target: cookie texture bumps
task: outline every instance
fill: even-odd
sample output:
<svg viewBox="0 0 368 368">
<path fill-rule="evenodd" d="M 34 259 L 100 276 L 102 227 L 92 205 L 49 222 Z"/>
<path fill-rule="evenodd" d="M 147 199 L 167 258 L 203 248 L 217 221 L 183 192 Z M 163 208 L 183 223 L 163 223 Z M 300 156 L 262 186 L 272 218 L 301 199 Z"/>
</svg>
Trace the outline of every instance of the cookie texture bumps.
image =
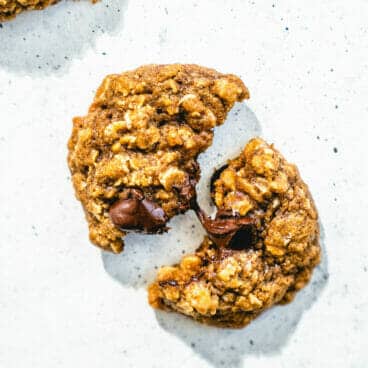
<svg viewBox="0 0 368 368">
<path fill-rule="evenodd" d="M 23 11 L 28 10 L 39 10 L 43 9 L 48 6 L 54 4 L 58 2 L 58 0 L 0 0 L 0 22 L 8 20 L 14 18 L 18 14 Z"/>
<path fill-rule="evenodd" d="M 170 218 L 191 208 L 195 197 L 195 185 L 199 178 L 200 170 L 197 161 L 197 156 L 211 145 L 214 127 L 223 123 L 227 113 L 235 103 L 249 97 L 247 89 L 238 77 L 195 65 L 147 65 L 131 71 L 107 76 L 99 88 L 86 116 L 74 118 L 72 135 L 68 143 L 69 152 L 68 161 L 77 198 L 82 202 L 89 226 L 91 241 L 104 249 L 119 253 L 123 247 L 123 238 L 127 231 L 142 231 L 148 233 L 157 233 L 167 230 L 166 223 Z"/>
<path fill-rule="evenodd" d="M 153 307 L 182 313 L 204 323 L 225 327 L 243 327 L 265 310 L 275 304 L 290 302 L 297 291 L 304 287 L 310 279 L 314 267 L 320 262 L 319 229 L 317 212 L 307 187 L 300 177 L 297 167 L 287 162 L 275 148 L 257 137 L 248 143 L 238 158 L 231 160 L 225 168 L 216 175 L 212 187 L 212 197 L 218 209 L 216 219 L 205 218 L 202 212 L 199 216 L 209 235 L 194 254 L 184 256 L 178 265 L 160 268 L 156 280 L 149 288 L 149 302 Z"/>
</svg>

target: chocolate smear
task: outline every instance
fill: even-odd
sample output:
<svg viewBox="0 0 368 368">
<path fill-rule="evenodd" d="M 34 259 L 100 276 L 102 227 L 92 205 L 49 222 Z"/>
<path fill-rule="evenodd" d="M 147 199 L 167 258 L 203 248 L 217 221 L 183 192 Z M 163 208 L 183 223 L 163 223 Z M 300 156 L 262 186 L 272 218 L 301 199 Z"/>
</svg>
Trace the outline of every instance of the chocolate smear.
<svg viewBox="0 0 368 368">
<path fill-rule="evenodd" d="M 220 247 L 224 247 L 236 250 L 242 250 L 250 248 L 255 242 L 256 229 L 255 227 L 256 223 L 255 219 L 248 217 L 240 217 L 239 215 L 226 211 L 218 211 L 214 220 L 209 217 L 198 207 L 196 211 L 198 217 L 207 232 L 209 237 L 214 243 Z"/>
<path fill-rule="evenodd" d="M 121 199 L 116 202 L 110 209 L 109 214 L 111 219 L 115 226 L 116 226 L 123 230 L 139 230 L 148 233 L 157 233 L 167 230 L 165 225 L 168 220 L 167 216 L 162 208 L 156 202 L 144 198 L 141 192 L 134 192 L 138 190 L 132 190 L 131 194 L 131 198 Z"/>
<path fill-rule="evenodd" d="M 180 207 L 180 211 L 183 212 L 190 208 L 194 208 L 192 207 L 195 206 L 196 196 L 196 188 L 197 180 L 188 176 L 185 180 L 181 185 L 174 185 L 173 188 L 176 189 L 179 195 L 180 203 L 181 203 Z"/>
</svg>

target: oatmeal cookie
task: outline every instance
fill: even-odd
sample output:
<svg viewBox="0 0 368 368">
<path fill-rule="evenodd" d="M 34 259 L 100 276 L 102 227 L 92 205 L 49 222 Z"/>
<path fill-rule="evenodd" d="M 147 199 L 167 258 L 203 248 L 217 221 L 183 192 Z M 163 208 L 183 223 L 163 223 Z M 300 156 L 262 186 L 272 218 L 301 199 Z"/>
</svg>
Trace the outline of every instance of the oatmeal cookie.
<svg viewBox="0 0 368 368">
<path fill-rule="evenodd" d="M 238 77 L 195 65 L 147 65 L 131 71 L 107 76 L 100 87 L 86 116 L 74 118 L 73 132 L 68 144 L 69 152 L 68 161 L 77 198 L 82 202 L 89 225 L 91 241 L 104 249 L 119 253 L 123 247 L 123 238 L 127 231 L 143 231 L 149 233 L 158 233 L 166 230 L 166 223 L 172 217 L 189 209 L 195 197 L 195 185 L 199 178 L 200 170 L 197 161 L 198 155 L 209 147 L 213 138 L 213 128 L 223 123 L 227 113 L 235 103 L 249 97 L 248 90 Z"/>
<path fill-rule="evenodd" d="M 40 10 L 50 5 L 57 3 L 60 0 L 0 0 L 0 22 L 8 20 L 14 18 L 18 14 L 23 11 L 28 10 Z"/>
<path fill-rule="evenodd" d="M 182 313 L 204 323 L 225 327 L 239 328 L 244 326 L 266 309 L 277 303 L 286 303 L 292 300 L 296 292 L 305 286 L 311 278 L 313 268 L 320 262 L 319 229 L 317 212 L 307 187 L 300 177 L 297 167 L 287 162 L 275 148 L 258 137 L 248 143 L 238 158 L 229 161 L 228 165 L 216 174 L 212 186 L 212 196 L 218 210 L 215 220 L 208 217 L 197 207 L 197 211 L 200 219 L 209 234 L 194 254 L 184 256 L 179 264 L 171 267 L 161 267 L 156 280 L 149 288 L 149 302 L 153 307 Z"/>
</svg>

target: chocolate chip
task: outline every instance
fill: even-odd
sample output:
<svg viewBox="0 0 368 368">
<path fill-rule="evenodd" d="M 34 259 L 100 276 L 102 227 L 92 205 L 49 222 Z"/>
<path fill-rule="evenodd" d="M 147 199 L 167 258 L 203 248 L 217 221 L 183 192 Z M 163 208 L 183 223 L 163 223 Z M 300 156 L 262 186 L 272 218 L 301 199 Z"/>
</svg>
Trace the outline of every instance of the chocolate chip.
<svg viewBox="0 0 368 368">
<path fill-rule="evenodd" d="M 112 206 L 109 211 L 110 217 L 114 225 L 124 230 L 138 230 L 150 233 L 162 232 L 166 229 L 165 225 L 168 219 L 163 209 L 154 202 L 147 199 L 141 199 L 139 193 L 133 193 L 130 194 L 137 197 L 135 198 L 121 199 Z"/>
<path fill-rule="evenodd" d="M 158 205 L 155 202 L 145 199 L 141 202 L 141 212 L 143 223 L 146 224 L 145 228 L 150 229 L 150 228 L 155 229 L 155 228 L 164 226 L 168 220 L 168 219 L 163 209 Z M 148 217 L 143 217 L 143 216 L 147 216 Z"/>
<path fill-rule="evenodd" d="M 140 202 L 138 199 L 124 199 L 115 203 L 111 208 L 109 212 L 112 221 L 116 226 L 126 228 L 136 228 L 139 224 L 137 213 L 139 212 Z"/>
<path fill-rule="evenodd" d="M 173 188 L 178 192 L 179 196 L 179 206 L 180 212 L 185 212 L 187 209 L 195 207 L 196 197 L 196 185 L 198 180 L 199 166 L 195 163 L 193 163 L 191 169 L 192 173 L 186 176 L 184 182 L 179 185 L 177 184 L 173 185 Z"/>
<path fill-rule="evenodd" d="M 197 208 L 196 212 L 202 224 L 206 230 L 210 239 L 217 245 L 220 247 L 226 247 L 235 250 L 243 250 L 252 246 L 255 241 L 255 220 L 250 217 L 241 217 L 235 214 L 223 211 L 218 211 L 215 219 L 206 216 L 204 212 L 201 209 Z"/>
<path fill-rule="evenodd" d="M 176 185 L 172 186 L 179 192 L 179 195 L 184 203 L 188 203 L 188 206 L 196 196 L 195 186 L 196 186 L 197 181 L 194 179 L 187 177 L 183 184 L 179 185 L 181 186 Z"/>
<path fill-rule="evenodd" d="M 243 250 L 249 248 L 253 243 L 254 233 L 251 228 L 252 227 L 248 226 L 244 228 L 241 228 L 238 230 L 236 232 L 229 243 L 228 247 L 231 249 L 236 250 Z"/>
</svg>

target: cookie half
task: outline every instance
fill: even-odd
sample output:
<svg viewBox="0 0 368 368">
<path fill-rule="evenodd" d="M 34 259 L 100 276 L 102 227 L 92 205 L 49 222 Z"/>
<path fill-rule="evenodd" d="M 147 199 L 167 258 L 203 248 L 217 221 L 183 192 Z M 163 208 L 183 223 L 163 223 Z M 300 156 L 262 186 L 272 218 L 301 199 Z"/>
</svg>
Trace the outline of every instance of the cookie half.
<svg viewBox="0 0 368 368">
<path fill-rule="evenodd" d="M 147 65 L 131 71 L 107 76 L 99 88 L 86 116 L 74 118 L 73 132 L 68 144 L 69 152 L 68 161 L 77 198 L 82 202 L 89 226 L 91 241 L 102 248 L 117 253 L 123 249 L 123 238 L 127 231 L 140 231 L 148 233 L 157 233 L 167 230 L 166 223 L 170 218 L 191 208 L 195 198 L 195 186 L 201 173 L 196 158 L 211 145 L 214 127 L 223 123 L 227 113 L 235 103 L 249 97 L 248 90 L 239 78 L 230 74 L 222 74 L 214 70 L 195 65 L 172 64 L 168 65 Z"/>
<path fill-rule="evenodd" d="M 296 166 L 287 162 L 275 148 L 258 137 L 248 143 L 239 157 L 233 160 L 216 176 L 212 186 L 212 195 L 218 210 L 215 220 L 208 217 L 198 208 L 198 216 L 209 234 L 194 254 L 184 256 L 178 265 L 163 267 L 159 270 L 156 281 L 149 287 L 149 302 L 153 307 L 182 313 L 204 323 L 225 327 L 239 328 L 246 325 L 263 311 L 275 304 L 288 302 L 292 300 L 296 292 L 305 286 L 311 278 L 313 268 L 320 262 L 320 253 L 318 215 L 308 188 L 301 178 Z"/>
</svg>

